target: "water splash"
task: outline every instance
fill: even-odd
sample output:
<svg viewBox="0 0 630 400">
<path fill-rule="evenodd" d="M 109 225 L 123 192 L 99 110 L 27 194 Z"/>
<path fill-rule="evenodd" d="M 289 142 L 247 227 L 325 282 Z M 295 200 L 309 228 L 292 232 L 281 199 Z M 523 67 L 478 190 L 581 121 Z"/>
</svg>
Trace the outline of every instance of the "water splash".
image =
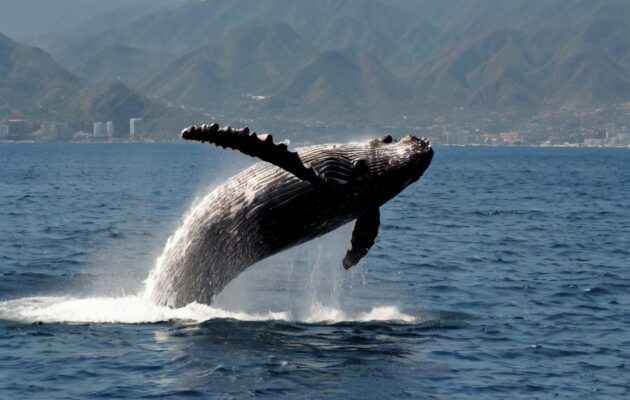
<svg viewBox="0 0 630 400">
<path fill-rule="evenodd" d="M 348 313 L 339 308 L 327 307 L 315 302 L 309 311 L 300 322 L 315 323 L 361 322 L 382 321 L 392 321 L 408 323 L 417 323 L 420 318 L 407 314 L 403 313 L 395 306 L 388 305 L 382 306 L 377 306 L 368 311 L 353 313 Z"/>
<path fill-rule="evenodd" d="M 126 296 L 124 297 L 98 297 L 81 299 L 69 297 L 36 297 L 0 302 L 0 319 L 32 323 L 36 322 L 53 323 L 123 323 L 128 324 L 165 322 L 170 321 L 203 322 L 211 319 L 226 318 L 244 321 L 257 321 L 278 320 L 309 323 L 328 323 L 382 321 L 394 321 L 408 323 L 418 322 L 418 317 L 402 313 L 396 306 L 377 306 L 366 312 L 347 313 L 337 308 L 332 308 L 316 304 L 304 315 L 295 316 L 289 311 L 250 313 L 239 311 L 231 311 L 216 307 L 195 303 L 176 309 L 164 306 L 159 306 L 138 296 Z"/>
<path fill-rule="evenodd" d="M 172 279 L 165 279 L 179 272 L 178 266 L 186 257 L 187 246 L 197 233 L 195 227 L 213 217 L 212 207 L 208 207 L 216 193 L 214 187 L 206 195 L 196 198 L 183 218 L 179 227 L 170 237 L 144 283 L 144 287 L 135 295 L 112 297 L 32 297 L 0 302 L 0 319 L 28 322 L 65 323 L 155 323 L 169 321 L 203 322 L 211 319 L 224 318 L 246 321 L 280 320 L 313 324 L 327 323 L 381 321 L 393 321 L 405 323 L 417 323 L 421 318 L 400 312 L 398 307 L 390 305 L 376 305 L 369 309 L 348 311 L 341 307 L 340 295 L 348 279 L 353 280 L 354 272 L 348 273 L 340 268 L 340 261 L 345 251 L 352 227 L 348 225 L 311 243 L 283 253 L 264 261 L 232 282 L 212 305 L 194 303 L 178 308 L 158 304 L 169 304 L 168 298 L 173 295 L 173 289 L 167 283 Z M 268 289 L 277 290 L 279 285 L 281 290 L 260 297 L 265 291 L 262 277 L 269 274 L 273 270 L 273 281 L 267 283 Z M 361 273 L 362 285 L 366 287 L 365 268 Z"/>
<path fill-rule="evenodd" d="M 180 226 L 168 240 L 165 248 L 145 282 L 145 287 L 135 295 L 89 297 L 79 298 L 70 296 L 48 297 L 33 297 L 0 302 L 0 319 L 32 323 L 36 322 L 53 323 L 121 323 L 130 324 L 181 321 L 197 323 L 213 319 L 226 318 L 244 321 L 256 321 L 279 320 L 312 324 L 331 324 L 344 322 L 391 321 L 402 323 L 417 323 L 421 318 L 400 312 L 398 307 L 390 305 L 377 305 L 369 309 L 349 311 L 342 309 L 340 297 L 346 279 L 353 279 L 353 274 L 347 275 L 339 267 L 339 261 L 344 251 L 351 226 L 344 227 L 311 244 L 302 246 L 273 257 L 245 273 L 226 289 L 226 294 L 212 305 L 193 303 L 179 308 L 157 305 L 153 299 L 156 290 L 155 281 L 161 274 L 171 273 L 164 267 L 172 261 L 169 257 L 183 250 L 180 246 L 185 243 L 189 228 L 203 213 L 201 205 L 190 207 Z M 271 280 L 266 282 L 266 289 L 261 277 L 269 275 L 271 271 L 275 271 Z M 295 298 L 296 288 L 301 288 L 299 298 Z M 271 294 L 264 292 L 277 284 Z M 274 300 L 265 306 L 265 300 Z M 363 286 L 367 285 L 363 274 Z"/>
<path fill-rule="evenodd" d="M 164 304 L 170 304 L 169 300 L 174 289 L 168 284 L 173 280 L 162 278 L 168 274 L 176 274 L 180 273 L 177 265 L 183 265 L 186 257 L 186 252 L 188 244 L 195 239 L 192 236 L 194 231 L 193 227 L 199 224 L 204 220 L 211 217 L 207 215 L 209 207 L 207 205 L 214 194 L 214 190 L 212 190 L 200 201 L 195 201 L 186 214 L 177 230 L 169 237 L 162 253 L 157 259 L 154 267 L 150 272 L 144 283 L 144 287 L 139 295 L 145 302 L 156 302 Z"/>
</svg>

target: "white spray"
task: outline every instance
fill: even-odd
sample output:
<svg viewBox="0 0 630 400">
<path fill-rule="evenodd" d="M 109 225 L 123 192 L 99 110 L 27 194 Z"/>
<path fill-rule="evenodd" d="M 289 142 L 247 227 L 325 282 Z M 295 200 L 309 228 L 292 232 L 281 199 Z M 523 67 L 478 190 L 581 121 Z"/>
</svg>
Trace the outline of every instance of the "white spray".
<svg viewBox="0 0 630 400">
<path fill-rule="evenodd" d="M 267 320 L 284 320 L 311 323 L 335 323 L 345 321 L 358 321 L 393 320 L 409 323 L 416 322 L 416 317 L 402 313 L 394 306 L 374 306 L 369 311 L 347 312 L 340 307 L 339 295 L 347 272 L 342 270 L 340 265 L 331 265 L 328 257 L 332 248 L 348 240 L 349 228 L 341 229 L 318 241 L 314 249 L 311 244 L 302 245 L 302 250 L 292 250 L 280 258 L 280 265 L 276 257 L 264 262 L 260 268 L 285 268 L 285 283 L 276 281 L 269 283 L 287 287 L 298 284 L 304 290 L 300 291 L 302 307 L 296 308 L 289 305 L 297 299 L 286 299 L 279 305 L 274 301 L 276 309 L 256 309 L 258 305 L 266 303 L 255 296 L 259 291 L 250 296 L 235 296 L 229 293 L 219 297 L 219 301 L 212 305 L 192 303 L 180 308 L 156 305 L 152 300 L 157 296 L 169 296 L 170 287 L 157 288 L 156 283 L 165 274 L 177 273 L 175 261 L 184 257 L 187 247 L 196 231 L 195 227 L 212 217 L 211 202 L 216 192 L 212 192 L 190 208 L 180 226 L 168 240 L 161 255 L 157 259 L 145 282 L 144 288 L 137 294 L 128 296 L 75 298 L 71 296 L 49 297 L 34 297 L 0 302 L 0 318 L 27 322 L 74 323 L 151 323 L 173 320 L 199 322 L 216 318 L 229 318 L 248 321 Z M 259 282 L 255 273 L 245 274 L 227 287 L 225 291 L 256 287 Z M 221 302 L 221 298 L 231 298 L 241 298 L 236 302 Z M 310 270 L 296 272 L 297 267 L 310 268 Z M 297 266 L 294 257 L 304 257 Z M 339 254 L 333 254 L 335 259 L 342 256 L 338 249 Z M 332 285 L 323 290 L 321 284 Z M 167 293 L 155 293 L 164 289 Z M 329 277 L 322 280 L 322 275 Z"/>
</svg>

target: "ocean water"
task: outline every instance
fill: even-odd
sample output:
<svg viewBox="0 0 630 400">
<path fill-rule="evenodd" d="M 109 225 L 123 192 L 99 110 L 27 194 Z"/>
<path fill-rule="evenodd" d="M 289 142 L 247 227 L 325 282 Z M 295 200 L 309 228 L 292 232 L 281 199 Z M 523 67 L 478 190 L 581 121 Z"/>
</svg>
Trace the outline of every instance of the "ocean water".
<svg viewBox="0 0 630 400">
<path fill-rule="evenodd" d="M 352 231 L 350 226 L 261 262 L 232 282 L 212 306 L 192 304 L 178 310 L 155 306 L 142 299 L 143 283 L 168 239 L 195 200 L 253 161 L 244 156 L 203 145 L 122 144 L 114 145 L 41 144 L 0 144 L 0 399 L 155 398 L 202 398 L 377 399 L 400 398 L 447 399 L 628 398 L 630 383 L 630 151 L 625 149 L 437 148 L 433 163 L 422 179 L 383 207 L 380 233 L 376 244 L 361 264 L 345 272 L 340 264 Z"/>
</svg>

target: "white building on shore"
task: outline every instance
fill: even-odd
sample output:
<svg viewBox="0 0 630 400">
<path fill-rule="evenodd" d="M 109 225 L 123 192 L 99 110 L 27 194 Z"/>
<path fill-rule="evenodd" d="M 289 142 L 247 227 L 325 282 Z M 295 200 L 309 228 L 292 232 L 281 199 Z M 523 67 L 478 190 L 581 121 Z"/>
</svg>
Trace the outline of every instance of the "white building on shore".
<svg viewBox="0 0 630 400">
<path fill-rule="evenodd" d="M 145 132 L 144 127 L 144 123 L 142 118 L 131 118 L 130 121 L 130 134 L 131 138 L 137 140 L 141 138 L 143 133 Z"/>
<path fill-rule="evenodd" d="M 93 129 L 93 137 L 96 139 L 103 139 L 107 138 L 106 131 L 106 127 L 104 122 L 94 122 Z"/>
<path fill-rule="evenodd" d="M 106 126 L 106 133 L 108 138 L 110 139 L 114 137 L 114 130 L 113 121 L 107 121 Z"/>
</svg>

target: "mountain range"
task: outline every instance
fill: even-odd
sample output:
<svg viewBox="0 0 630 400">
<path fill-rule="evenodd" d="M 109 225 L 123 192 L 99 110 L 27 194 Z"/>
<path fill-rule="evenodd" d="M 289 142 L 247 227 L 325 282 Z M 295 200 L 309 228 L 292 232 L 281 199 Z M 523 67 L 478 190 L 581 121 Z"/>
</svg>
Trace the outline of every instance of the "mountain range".
<svg viewBox="0 0 630 400">
<path fill-rule="evenodd" d="M 162 100 L 148 97 L 135 91 L 119 81 L 99 85 L 89 83 L 60 66 L 53 58 L 41 49 L 24 45 L 0 34 L 0 115 L 24 117 L 33 122 L 60 121 L 68 122 L 74 129 L 92 131 L 92 122 L 112 120 L 117 130 L 122 133 L 128 132 L 129 117 L 145 117 L 150 130 L 169 138 L 183 126 L 197 119 L 198 115 L 167 104 Z"/>
<path fill-rule="evenodd" d="M 36 103 L 22 103 L 21 108 L 41 109 L 48 102 L 56 104 L 47 111 L 54 114 L 61 102 L 54 101 L 65 92 L 59 88 L 106 96 L 126 90 L 147 104 L 144 110 L 161 107 L 185 113 L 238 120 L 263 119 L 281 121 L 339 122 L 386 125 L 422 114 L 497 113 L 518 117 L 560 107 L 593 107 L 630 100 L 630 1 L 550 0 L 541 3 L 524 0 L 276 0 L 196 0 L 164 2 L 163 7 L 136 13 L 137 18 L 127 23 L 111 24 L 86 35 L 85 22 L 81 30 L 37 42 L 60 63 L 45 69 L 55 76 L 40 76 L 47 84 L 36 90 L 51 91 Z M 114 106 L 110 101 L 93 101 L 91 95 L 81 95 L 80 110 L 87 119 L 93 108 L 85 103 Z M 13 88 L 36 84 L 14 75 Z M 91 90 L 76 89 L 85 86 L 107 89 Z M 32 80 L 41 75 L 25 74 Z"/>
</svg>

